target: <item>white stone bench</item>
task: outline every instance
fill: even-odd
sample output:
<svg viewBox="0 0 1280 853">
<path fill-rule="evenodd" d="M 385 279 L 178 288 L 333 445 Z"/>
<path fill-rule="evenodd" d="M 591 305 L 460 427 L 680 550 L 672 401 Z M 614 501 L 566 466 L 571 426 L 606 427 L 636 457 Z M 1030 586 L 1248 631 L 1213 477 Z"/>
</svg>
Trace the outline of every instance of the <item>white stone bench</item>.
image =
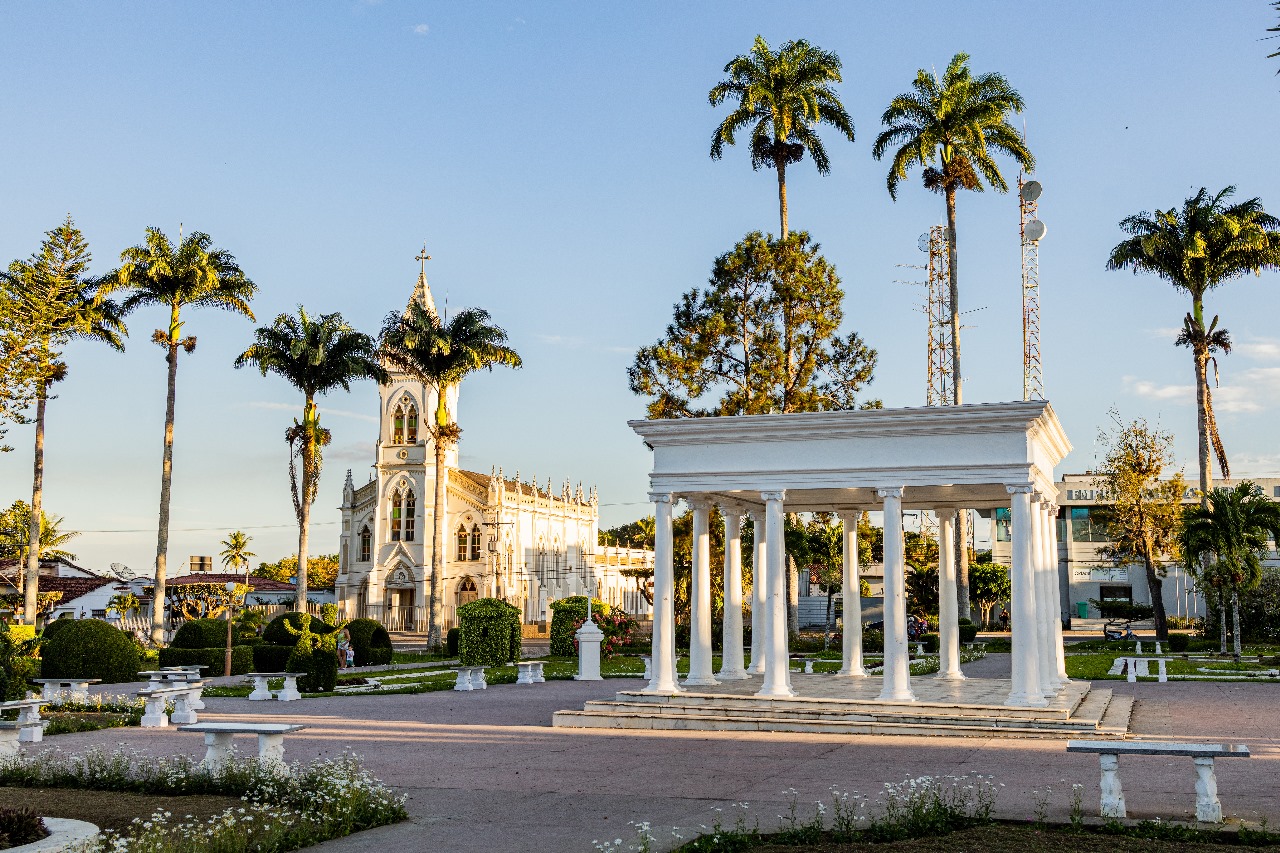
<svg viewBox="0 0 1280 853">
<path fill-rule="evenodd" d="M 481 666 L 463 666 L 456 669 L 457 675 L 454 687 L 454 691 L 487 690 L 487 682 L 485 678 L 485 671 L 487 667 Z"/>
<path fill-rule="evenodd" d="M 803 673 L 808 674 L 813 674 L 813 668 L 816 658 L 805 656 L 795 656 L 790 659 L 803 665 Z"/>
<path fill-rule="evenodd" d="M 644 672 L 642 677 L 646 680 L 652 680 L 652 655 L 641 655 L 641 659 L 644 665 Z"/>
<path fill-rule="evenodd" d="M 50 702 L 46 699 L 33 697 L 25 699 L 0 702 L 0 711 L 18 710 L 19 714 L 16 724 L 19 731 L 18 740 L 24 743 L 36 743 L 42 741 L 45 722 L 40 715 L 40 708 Z"/>
<path fill-rule="evenodd" d="M 1123 755 L 1186 756 L 1193 757 L 1196 775 L 1196 820 L 1204 822 L 1221 823 L 1222 819 L 1221 805 L 1218 798 L 1214 762 L 1214 758 L 1251 757 L 1247 745 L 1134 741 L 1103 741 L 1069 740 L 1067 746 L 1067 752 L 1099 753 L 1101 770 L 1101 816 L 1105 818 L 1125 818 L 1127 814 L 1118 768 L 1118 756 Z"/>
<path fill-rule="evenodd" d="M 245 675 L 253 680 L 254 688 L 248 698 L 252 701 L 264 701 L 274 699 L 283 702 L 300 700 L 301 695 L 297 688 L 296 679 L 305 676 L 306 673 L 289 672 L 261 673 L 253 672 Z M 283 687 L 278 691 L 274 693 L 269 689 L 269 680 L 273 678 L 282 678 L 284 682 Z"/>
<path fill-rule="evenodd" d="M 15 721 L 0 721 L 0 760 L 16 755 L 19 751 L 21 724 Z"/>
<path fill-rule="evenodd" d="M 100 683 L 101 679 L 50 679 L 40 678 L 32 681 L 42 685 L 42 698 L 56 704 L 66 700 L 68 694 L 71 701 L 80 702 L 88 702 L 88 685 Z"/>
<path fill-rule="evenodd" d="M 532 684 L 545 682 L 545 678 L 543 672 L 544 661 L 539 660 L 517 661 L 516 664 L 518 671 L 517 684 Z"/>
<path fill-rule="evenodd" d="M 203 681 L 202 670 L 208 669 L 208 665 L 186 665 L 173 667 L 163 667 L 162 671 L 175 673 L 166 680 L 172 682 L 189 681 Z M 191 707 L 196 710 L 202 710 L 206 707 L 198 693 L 193 699 Z"/>
<path fill-rule="evenodd" d="M 263 763 L 271 763 L 284 766 L 284 736 L 305 728 L 304 724 L 241 722 L 210 722 L 198 724 L 181 726 L 178 731 L 203 733 L 207 751 L 202 763 L 208 770 L 218 772 L 234 758 L 233 737 L 237 734 L 256 735 L 258 740 L 258 760 Z"/>
<path fill-rule="evenodd" d="M 203 687 L 203 682 L 184 682 L 154 689 L 143 689 L 138 692 L 138 696 L 144 700 L 144 713 L 140 725 L 144 727 L 165 727 L 169 724 L 170 716 L 167 712 L 166 703 L 172 699 L 174 706 L 172 720 L 175 724 L 186 725 L 198 722 L 194 700 L 198 700 Z"/>
</svg>

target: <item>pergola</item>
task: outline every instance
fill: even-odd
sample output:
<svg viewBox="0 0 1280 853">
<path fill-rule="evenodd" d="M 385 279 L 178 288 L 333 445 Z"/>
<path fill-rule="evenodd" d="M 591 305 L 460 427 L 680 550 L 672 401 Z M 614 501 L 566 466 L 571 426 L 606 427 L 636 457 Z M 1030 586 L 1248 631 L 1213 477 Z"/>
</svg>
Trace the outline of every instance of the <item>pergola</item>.
<svg viewBox="0 0 1280 853">
<path fill-rule="evenodd" d="M 785 598 L 784 512 L 832 511 L 844 519 L 844 620 L 842 678 L 864 678 L 857 555 L 857 515 L 866 510 L 884 511 L 884 656 L 882 702 L 913 702 L 907 647 L 903 510 L 934 511 L 939 522 L 940 679 L 961 680 L 953 535 L 957 510 L 1010 507 L 1012 546 L 1012 686 L 1005 705 L 1043 707 L 1067 681 L 1062 650 L 1053 471 L 1072 447 L 1048 402 L 1034 401 L 956 406 L 638 421 L 628 422 L 654 454 L 650 479 L 656 519 L 652 672 L 646 693 L 681 693 L 675 669 L 672 501 L 685 498 L 693 513 L 692 620 L 688 687 L 763 676 L 758 697 L 791 697 Z M 713 504 L 721 508 L 725 524 L 723 655 L 719 674 L 712 667 L 709 512 Z M 753 591 L 751 668 L 744 667 L 741 568 L 741 523 L 748 514 L 754 519 L 755 582 Z"/>
</svg>

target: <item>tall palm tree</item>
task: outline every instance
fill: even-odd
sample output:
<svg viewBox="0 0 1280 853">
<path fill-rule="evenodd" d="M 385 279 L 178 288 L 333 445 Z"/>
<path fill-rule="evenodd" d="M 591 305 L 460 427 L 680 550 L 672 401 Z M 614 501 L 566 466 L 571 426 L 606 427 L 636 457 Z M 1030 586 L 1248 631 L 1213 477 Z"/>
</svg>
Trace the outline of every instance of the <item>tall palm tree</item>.
<svg viewBox="0 0 1280 853">
<path fill-rule="evenodd" d="M 710 152 L 713 159 L 720 159 L 725 145 L 735 145 L 735 133 L 751 125 L 750 151 L 753 170 L 772 165 L 777 172 L 781 237 L 785 240 L 789 233 L 785 175 L 787 165 L 800 161 L 807 149 L 821 175 L 830 173 L 830 162 L 824 146 L 814 129 L 817 124 L 827 122 L 852 142 L 855 136 L 853 123 L 831 84 L 841 82 L 841 61 L 834 52 L 823 51 L 804 40 L 787 42 L 775 53 L 761 36 L 757 35 L 751 53 L 735 57 L 723 69 L 729 77 L 714 86 L 707 95 L 713 107 L 733 97 L 738 106 L 723 120 L 714 133 Z"/>
<path fill-rule="evenodd" d="M 25 571 L 29 561 L 33 511 L 29 505 L 19 500 L 0 515 L 0 557 L 17 560 L 20 571 Z M 62 526 L 64 519 L 60 516 L 51 516 L 40 512 L 37 558 L 41 557 L 73 561 L 77 556 L 73 553 L 62 548 L 81 533 L 77 531 L 63 530 Z"/>
<path fill-rule="evenodd" d="M 1258 197 L 1231 205 L 1235 187 L 1230 185 L 1212 198 L 1205 187 L 1184 202 L 1181 209 L 1140 213 L 1121 220 L 1120 228 L 1131 236 L 1113 248 L 1106 267 L 1111 270 L 1130 269 L 1156 275 L 1192 297 L 1192 310 L 1185 317 L 1176 344 L 1192 348 L 1196 380 L 1198 441 L 1201 505 L 1207 509 L 1212 483 L 1211 452 L 1216 453 L 1223 478 L 1229 478 L 1228 460 L 1216 427 L 1208 378 L 1208 365 L 1212 359 L 1216 373 L 1216 352 L 1230 353 L 1231 344 L 1228 330 L 1217 328 L 1218 317 L 1206 324 L 1203 301 L 1207 292 L 1225 282 L 1250 273 L 1259 274 L 1263 269 L 1280 270 L 1280 220 L 1266 213 Z"/>
<path fill-rule="evenodd" d="M 330 442 L 330 432 L 320 426 L 316 397 L 339 388 L 350 392 L 351 382 L 363 379 L 386 381 L 387 373 L 378 360 L 377 345 L 373 338 L 352 328 L 338 312 L 313 318 L 300 305 L 297 316 L 280 314 L 270 326 L 256 329 L 255 342 L 235 360 L 235 367 L 255 364 L 263 376 L 275 372 L 304 394 L 303 416 L 285 434 L 290 446 L 290 479 L 295 514 L 299 525 L 297 578 L 295 608 L 305 613 L 307 601 L 307 568 L 310 512 L 317 493 L 322 465 L 322 448 Z M 300 488 L 297 481 L 295 461 L 299 456 L 301 460 L 302 480 Z"/>
<path fill-rule="evenodd" d="M 385 363 L 434 388 L 437 398 L 436 412 L 430 428 L 435 451 L 435 488 L 428 638 L 429 644 L 439 645 L 441 632 L 447 471 L 445 460 L 447 449 L 457 442 L 461 432 L 447 404 L 448 392 L 472 373 L 497 366 L 519 368 L 522 364 L 520 356 L 507 345 L 507 332 L 491 322 L 489 313 L 481 309 L 464 309 L 450 319 L 441 319 L 433 310 L 414 299 L 403 314 L 393 312 L 386 317 L 380 335 L 381 354 Z"/>
<path fill-rule="evenodd" d="M 201 232 L 194 232 L 175 245 L 160 229 L 149 226 L 143 243 L 125 250 L 121 255 L 122 266 L 109 275 L 104 285 L 104 292 L 122 291 L 127 294 L 121 303 L 124 314 L 146 305 L 158 305 L 168 309 L 170 317 L 168 330 L 155 330 L 151 339 L 164 350 L 168 368 L 165 425 L 163 444 L 162 473 L 152 615 L 152 641 L 163 642 L 165 615 L 165 587 L 169 533 L 176 382 L 179 351 L 193 352 L 197 342 L 196 336 L 183 336 L 182 308 L 210 307 L 230 311 L 255 320 L 249 304 L 258 288 L 244 273 L 230 252 L 213 247 L 210 236 Z"/>
<path fill-rule="evenodd" d="M 1009 122 L 1010 115 L 1024 111 L 1025 101 L 1001 73 L 973 74 L 968 66 L 969 55 L 957 52 L 940 78 L 933 72 L 920 68 L 910 91 L 894 98 L 881 117 L 886 128 L 874 142 L 873 155 L 878 161 L 893 150 L 887 185 L 890 196 L 896 200 L 897 188 L 912 167 L 921 166 L 924 187 L 945 196 L 948 241 L 953 405 L 960 405 L 963 401 L 960 353 L 960 322 L 956 199 L 958 190 L 985 191 L 984 183 L 1002 193 L 1009 191 L 993 155 L 1007 154 L 1026 172 L 1034 171 L 1035 160 L 1022 137 Z M 959 615 L 970 617 L 968 586 L 968 511 L 958 514 L 957 536 Z"/>
<path fill-rule="evenodd" d="M 27 548 L 24 578 L 24 622 L 34 624 L 38 609 L 39 564 L 42 541 L 44 452 L 47 405 L 51 386 L 67 376 L 67 365 L 61 359 L 62 352 L 73 339 L 103 342 L 120 352 L 124 349 L 121 337 L 127 335 L 120 307 L 104 296 L 101 281 L 88 275 L 91 256 L 87 242 L 69 214 L 63 223 L 47 232 L 40 249 L 28 261 L 14 261 L 0 278 L 14 304 L 25 334 L 32 347 L 33 361 L 38 364 L 36 385 L 32 496 L 28 542 L 36 541 L 36 548 Z"/>
<path fill-rule="evenodd" d="M 1214 590 L 1219 603 L 1221 651 L 1226 652 L 1225 606 L 1229 597 L 1233 617 L 1234 653 L 1237 659 L 1241 653 L 1239 614 L 1239 593 L 1256 587 L 1262 578 L 1262 562 L 1269 553 L 1268 537 L 1280 542 L 1280 504 L 1269 500 L 1259 486 L 1246 480 L 1231 488 L 1215 488 L 1205 498 L 1205 506 L 1188 506 L 1184 513 L 1180 543 L 1186 568 L 1200 574 L 1204 585 Z"/>
<path fill-rule="evenodd" d="M 242 531 L 232 531 L 227 538 L 220 543 L 224 548 L 220 553 L 223 565 L 237 571 L 243 571 L 247 582 L 249 559 L 257 555 L 247 549 L 252 538 Z"/>
</svg>

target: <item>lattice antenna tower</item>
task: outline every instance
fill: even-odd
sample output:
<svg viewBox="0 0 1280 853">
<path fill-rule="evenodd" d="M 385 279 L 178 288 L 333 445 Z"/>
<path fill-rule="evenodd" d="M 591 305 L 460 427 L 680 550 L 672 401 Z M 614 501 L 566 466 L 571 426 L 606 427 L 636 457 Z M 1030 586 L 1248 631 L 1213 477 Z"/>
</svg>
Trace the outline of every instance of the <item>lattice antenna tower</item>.
<svg viewBox="0 0 1280 853">
<path fill-rule="evenodd" d="M 1039 241 L 1045 236 L 1046 227 L 1038 218 L 1038 199 L 1043 191 L 1039 181 L 1024 181 L 1020 173 L 1018 181 L 1019 192 L 1022 275 L 1023 361 L 1023 401 L 1045 399 L 1040 337 Z"/>
<path fill-rule="evenodd" d="M 945 226 L 932 226 L 930 231 L 920 237 L 919 248 L 928 255 L 928 274 L 926 312 L 928 329 L 926 406 L 950 405 L 952 401 L 952 344 L 951 307 L 949 280 L 949 251 Z"/>
</svg>

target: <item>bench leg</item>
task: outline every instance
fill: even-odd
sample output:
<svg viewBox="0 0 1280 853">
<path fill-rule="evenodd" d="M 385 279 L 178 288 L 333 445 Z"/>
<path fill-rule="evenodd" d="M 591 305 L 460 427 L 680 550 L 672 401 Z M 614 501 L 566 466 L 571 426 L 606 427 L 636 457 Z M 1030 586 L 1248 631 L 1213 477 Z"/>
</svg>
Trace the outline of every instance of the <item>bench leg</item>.
<svg viewBox="0 0 1280 853">
<path fill-rule="evenodd" d="M 20 729 L 6 729 L 0 730 L 0 759 L 18 755 L 20 748 Z"/>
<path fill-rule="evenodd" d="M 1118 770 L 1118 756 L 1114 754 L 1100 754 L 1101 776 L 1100 780 L 1101 796 L 1101 816 L 1105 818 L 1123 818 L 1127 817 L 1125 802 Z"/>
<path fill-rule="evenodd" d="M 1218 797 L 1213 757 L 1197 757 L 1194 759 L 1196 776 L 1196 820 L 1203 822 L 1222 823 L 1222 814 L 1221 805 Z"/>
<path fill-rule="evenodd" d="M 543 674 L 543 662 L 536 662 L 533 666 L 533 683 L 541 683 L 545 682 L 545 678 Z"/>
<path fill-rule="evenodd" d="M 188 707 L 194 711 L 205 710 L 206 706 L 202 699 L 202 689 L 194 691 L 188 695 Z"/>
<path fill-rule="evenodd" d="M 484 668 L 478 667 L 473 670 L 470 682 L 472 690 L 482 690 L 487 689 L 487 682 L 485 676 Z"/>
<path fill-rule="evenodd" d="M 212 772 L 219 772 L 234 759 L 233 734 L 224 732 L 206 732 L 204 736 L 206 747 L 206 754 L 203 760 L 203 766 Z"/>
<path fill-rule="evenodd" d="M 284 765 L 284 734 L 258 734 L 259 763 L 271 763 Z"/>
<path fill-rule="evenodd" d="M 175 697 L 174 703 L 175 707 L 171 716 L 172 722 L 179 725 L 188 725 L 198 722 L 196 713 L 192 708 L 190 702 L 190 698 L 188 694 L 180 694 Z"/>
<path fill-rule="evenodd" d="M 284 684 L 282 688 L 276 695 L 277 700 L 284 702 L 300 700 L 301 695 L 297 688 L 296 680 L 296 676 L 286 676 L 284 679 Z"/>
<path fill-rule="evenodd" d="M 813 670 L 814 662 L 810 660 L 806 660 L 804 666 L 804 674 L 813 674 Z"/>
<path fill-rule="evenodd" d="M 469 668 L 459 668 L 453 690 L 458 691 L 469 691 L 473 689 L 472 685 L 471 672 Z"/>
<path fill-rule="evenodd" d="M 21 709 L 18 716 L 19 730 L 19 741 L 25 743 L 36 743 L 41 742 L 43 738 L 44 722 L 40 715 L 40 710 L 38 706 L 30 706 Z"/>
<path fill-rule="evenodd" d="M 163 697 L 148 697 L 145 701 L 145 712 L 139 724 L 143 727 L 166 727 L 169 721 L 166 712 L 165 701 Z"/>
<path fill-rule="evenodd" d="M 644 663 L 644 672 L 643 677 L 647 682 L 653 679 L 652 671 L 652 661 L 651 656 L 643 656 L 642 659 Z"/>
<path fill-rule="evenodd" d="M 531 666 L 520 666 L 518 669 L 518 676 L 516 684 L 533 684 L 533 671 Z"/>
<path fill-rule="evenodd" d="M 269 700 L 273 698 L 272 694 L 268 687 L 268 679 L 264 677 L 254 677 L 254 688 L 248 698 L 250 701 L 262 701 Z"/>
</svg>

